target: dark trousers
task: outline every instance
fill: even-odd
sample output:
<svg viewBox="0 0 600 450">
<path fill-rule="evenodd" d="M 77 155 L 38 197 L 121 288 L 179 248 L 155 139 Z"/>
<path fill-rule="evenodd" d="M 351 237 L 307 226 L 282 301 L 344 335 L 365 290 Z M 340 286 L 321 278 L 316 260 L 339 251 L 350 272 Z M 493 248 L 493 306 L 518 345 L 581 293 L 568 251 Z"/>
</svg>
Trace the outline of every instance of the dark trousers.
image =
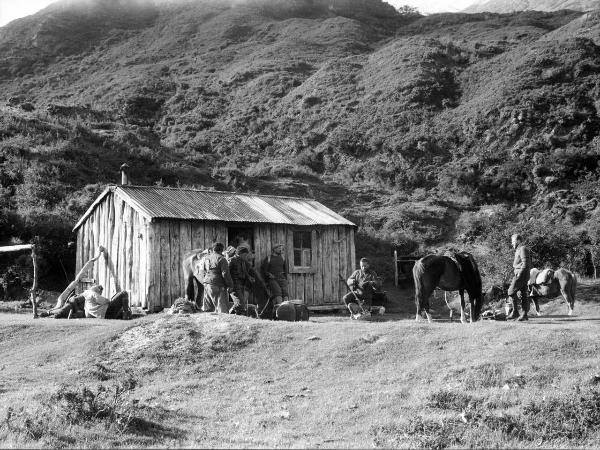
<svg viewBox="0 0 600 450">
<path fill-rule="evenodd" d="M 123 318 L 125 313 L 130 311 L 129 299 L 127 291 L 121 291 L 114 295 L 111 299 L 107 310 L 105 315 L 105 319 L 119 319 Z"/>
<path fill-rule="evenodd" d="M 362 304 L 362 306 L 365 311 L 370 311 L 372 306 L 373 291 L 369 290 L 355 289 L 356 296 L 353 292 L 348 292 L 343 298 L 344 302 L 350 311 L 354 314 L 360 313 L 360 308 L 358 302 L 359 300 Z"/>
<path fill-rule="evenodd" d="M 515 314 L 518 310 L 519 301 L 523 311 L 526 315 L 529 311 L 530 303 L 528 296 L 528 287 L 527 285 L 529 277 L 529 270 L 521 270 L 519 271 L 515 271 L 513 278 L 508 290 L 508 295 L 511 299 Z"/>
</svg>

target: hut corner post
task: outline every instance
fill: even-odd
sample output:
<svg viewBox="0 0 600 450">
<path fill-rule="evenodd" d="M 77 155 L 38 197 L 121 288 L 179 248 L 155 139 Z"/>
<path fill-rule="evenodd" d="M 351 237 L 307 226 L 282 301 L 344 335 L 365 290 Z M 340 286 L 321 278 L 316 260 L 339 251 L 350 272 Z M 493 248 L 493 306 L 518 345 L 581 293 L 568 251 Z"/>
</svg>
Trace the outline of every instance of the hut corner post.
<svg viewBox="0 0 600 450">
<path fill-rule="evenodd" d="M 31 250 L 31 254 L 33 266 L 33 283 L 31 289 L 31 294 L 30 294 L 33 311 L 33 317 L 34 319 L 39 317 L 37 311 L 37 298 L 36 298 L 38 282 L 38 268 L 37 261 L 36 246 L 32 244 Z"/>
</svg>

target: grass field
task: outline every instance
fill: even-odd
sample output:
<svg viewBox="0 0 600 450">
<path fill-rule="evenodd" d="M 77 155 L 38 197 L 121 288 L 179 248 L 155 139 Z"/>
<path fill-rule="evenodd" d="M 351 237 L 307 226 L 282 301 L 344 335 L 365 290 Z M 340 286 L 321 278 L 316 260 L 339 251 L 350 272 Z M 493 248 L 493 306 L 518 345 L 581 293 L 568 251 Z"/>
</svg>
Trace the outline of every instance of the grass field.
<svg viewBox="0 0 600 450">
<path fill-rule="evenodd" d="M 308 323 L 281 323 L 207 314 L 183 316 L 155 315 L 128 322 L 120 321 L 32 319 L 27 314 L 0 314 L 0 447 L 164 447 L 407 447 L 411 448 L 480 447 L 564 448 L 597 446 L 600 436 L 600 380 L 598 326 L 600 322 L 600 285 L 594 282 L 580 283 L 574 317 L 565 316 L 566 306 L 555 299 L 542 306 L 545 314 L 526 323 L 484 322 L 468 325 L 448 322 L 440 301 L 436 301 L 436 323 L 414 323 L 412 302 L 405 292 L 393 292 L 393 313 L 369 322 L 350 321 L 345 315 L 314 315 Z"/>
</svg>

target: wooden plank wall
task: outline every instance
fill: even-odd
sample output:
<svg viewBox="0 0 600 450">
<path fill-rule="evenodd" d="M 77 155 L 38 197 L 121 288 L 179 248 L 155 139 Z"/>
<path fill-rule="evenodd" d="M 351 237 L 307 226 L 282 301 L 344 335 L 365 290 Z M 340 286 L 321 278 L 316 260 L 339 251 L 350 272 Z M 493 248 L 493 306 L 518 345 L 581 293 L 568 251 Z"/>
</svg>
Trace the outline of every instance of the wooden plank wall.
<svg viewBox="0 0 600 450">
<path fill-rule="evenodd" d="M 104 286 L 106 295 L 110 296 L 123 288 L 129 292 L 132 306 L 139 306 L 155 311 L 169 307 L 176 298 L 184 296 L 187 280 L 181 268 L 181 261 L 184 254 L 192 249 L 209 247 L 215 240 L 227 244 L 227 223 L 206 221 L 160 220 L 150 221 L 140 215 L 115 194 L 110 194 L 78 229 L 76 264 L 78 272 L 83 264 L 96 254 L 99 244 L 107 249 L 107 258 L 100 261 L 91 269 L 88 276 Z M 346 292 L 345 286 L 340 277 L 347 278 L 356 267 L 354 228 L 346 226 L 309 227 L 316 242 L 314 248 L 315 271 L 311 273 L 291 273 L 288 279 L 290 298 L 303 300 L 308 306 L 332 305 L 341 303 L 341 298 Z M 280 242 L 286 244 L 288 264 L 293 264 L 293 233 L 298 227 L 270 224 L 255 224 L 254 230 L 255 267 L 259 267 L 263 259 L 269 255 L 274 244 Z"/>
<path fill-rule="evenodd" d="M 146 222 L 138 213 L 115 194 L 110 194 L 93 212 L 78 230 L 76 269 L 77 273 L 87 261 L 97 255 L 99 246 L 103 246 L 106 250 L 105 256 L 101 258 L 90 269 L 87 276 L 104 287 L 104 296 L 110 297 L 121 290 L 128 290 L 131 306 L 146 306 L 148 274 L 148 241 Z M 90 286 L 80 284 L 80 290 Z"/>
<path fill-rule="evenodd" d="M 163 219 L 154 221 L 148 225 L 149 229 L 148 233 L 152 242 L 149 248 L 155 248 L 147 254 L 151 265 L 147 277 L 153 279 L 150 283 L 147 296 L 149 310 L 155 311 L 170 307 L 177 298 L 185 295 L 187 279 L 182 269 L 182 258 L 184 254 L 193 249 L 208 248 L 215 242 L 221 242 L 226 244 L 227 234 L 227 226 L 223 222 L 172 220 Z"/>
<path fill-rule="evenodd" d="M 290 299 L 302 299 L 307 306 L 315 306 L 340 304 L 343 296 L 346 292 L 345 284 L 340 280 L 340 274 L 345 280 L 354 269 L 354 228 L 345 226 L 325 226 L 321 227 L 305 227 L 313 232 L 312 237 L 316 240 L 314 260 L 315 264 L 315 273 L 291 273 L 288 279 Z M 254 227 L 255 267 L 259 267 L 264 258 L 270 254 L 272 246 L 280 241 L 286 245 L 286 258 L 290 267 L 293 263 L 293 231 L 300 228 L 283 225 L 256 224 Z"/>
</svg>

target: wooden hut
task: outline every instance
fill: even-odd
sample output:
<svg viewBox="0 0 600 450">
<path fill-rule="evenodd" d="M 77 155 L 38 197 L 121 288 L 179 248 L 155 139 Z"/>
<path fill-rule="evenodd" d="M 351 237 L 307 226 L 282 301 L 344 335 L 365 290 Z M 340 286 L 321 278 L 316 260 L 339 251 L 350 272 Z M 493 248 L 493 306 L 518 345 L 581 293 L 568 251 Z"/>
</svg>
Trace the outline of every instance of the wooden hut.
<svg viewBox="0 0 600 450">
<path fill-rule="evenodd" d="M 74 227 L 77 234 L 76 271 L 97 253 L 100 245 L 108 250 L 91 271 L 84 281 L 103 285 L 108 296 L 120 290 L 129 291 L 132 306 L 139 306 L 151 311 L 157 311 L 170 306 L 176 298 L 184 295 L 186 282 L 181 266 L 182 256 L 191 249 L 208 247 L 214 242 L 229 244 L 242 235 L 249 241 L 255 253 L 257 265 L 269 254 L 274 243 L 285 243 L 288 265 L 290 298 L 302 300 L 310 309 L 333 309 L 339 307 L 346 290 L 343 280 L 355 269 L 355 225 L 316 201 L 299 198 L 164 187 L 122 185 L 108 187 L 94 202 Z"/>
</svg>

